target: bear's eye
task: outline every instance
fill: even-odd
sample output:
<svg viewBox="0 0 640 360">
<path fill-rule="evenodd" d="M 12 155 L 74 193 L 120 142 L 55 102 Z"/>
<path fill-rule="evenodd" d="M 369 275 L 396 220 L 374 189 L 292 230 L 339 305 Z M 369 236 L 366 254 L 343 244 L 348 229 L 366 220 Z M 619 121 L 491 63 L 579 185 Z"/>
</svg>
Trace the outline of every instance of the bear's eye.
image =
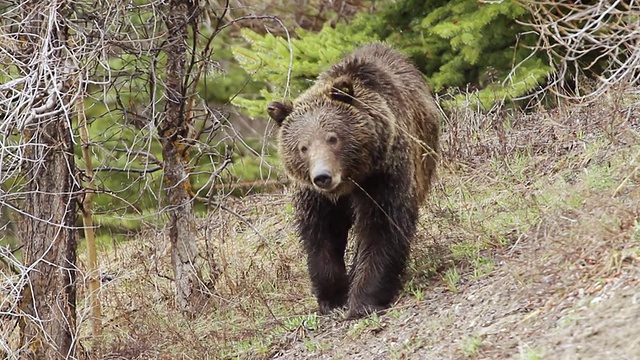
<svg viewBox="0 0 640 360">
<path fill-rule="evenodd" d="M 304 146 L 300 146 L 300 152 L 304 154 L 305 153 L 306 153 L 308 149 L 307 147 L 303 145 Z"/>
<path fill-rule="evenodd" d="M 334 135 L 332 135 L 327 138 L 327 143 L 331 145 L 333 145 L 337 144 L 338 140 L 338 138 Z"/>
</svg>

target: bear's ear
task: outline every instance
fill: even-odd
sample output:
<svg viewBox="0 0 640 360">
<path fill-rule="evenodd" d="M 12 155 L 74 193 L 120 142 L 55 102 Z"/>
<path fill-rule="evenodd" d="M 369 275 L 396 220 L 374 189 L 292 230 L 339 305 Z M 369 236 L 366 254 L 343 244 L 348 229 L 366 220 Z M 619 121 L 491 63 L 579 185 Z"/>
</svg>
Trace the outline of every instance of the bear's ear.
<svg viewBox="0 0 640 360">
<path fill-rule="evenodd" d="M 270 103 L 267 107 L 267 112 L 270 117 L 276 122 L 278 126 L 281 126 L 285 118 L 291 113 L 293 109 L 293 105 L 288 102 L 281 102 L 275 101 Z"/>
<path fill-rule="evenodd" d="M 338 78 L 334 83 L 332 87 L 330 95 L 331 99 L 346 103 L 351 104 L 354 98 L 354 93 L 353 84 L 351 79 L 345 78 Z"/>
</svg>

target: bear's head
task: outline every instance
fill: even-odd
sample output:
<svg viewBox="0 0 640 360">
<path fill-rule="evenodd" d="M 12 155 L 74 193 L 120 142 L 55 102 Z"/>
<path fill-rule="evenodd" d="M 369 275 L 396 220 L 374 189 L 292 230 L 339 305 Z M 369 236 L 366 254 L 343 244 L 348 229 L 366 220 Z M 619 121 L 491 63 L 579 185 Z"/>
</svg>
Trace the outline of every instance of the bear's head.
<svg viewBox="0 0 640 360">
<path fill-rule="evenodd" d="M 271 102 L 266 111 L 279 127 L 280 155 L 288 176 L 299 184 L 313 188 L 333 198 L 349 193 L 355 186 L 373 173 L 390 148 L 395 127 L 388 124 L 393 118 L 384 98 L 366 87 L 356 79 L 344 75 L 335 79 L 323 79 L 296 99 L 295 103 Z"/>
</svg>

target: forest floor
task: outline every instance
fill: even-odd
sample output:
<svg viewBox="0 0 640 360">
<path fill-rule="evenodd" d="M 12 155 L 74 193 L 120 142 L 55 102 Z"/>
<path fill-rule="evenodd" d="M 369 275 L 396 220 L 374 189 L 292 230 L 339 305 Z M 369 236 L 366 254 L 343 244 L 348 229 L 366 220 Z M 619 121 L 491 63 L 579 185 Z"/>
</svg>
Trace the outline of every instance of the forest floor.
<svg viewBox="0 0 640 360">
<path fill-rule="evenodd" d="M 439 177 L 421 217 L 419 234 L 414 244 L 403 293 L 389 311 L 357 320 L 346 321 L 342 312 L 319 316 L 311 293 L 304 258 L 291 223 L 292 213 L 288 194 L 255 195 L 240 199 L 224 198 L 220 211 L 212 211 L 200 222 L 202 252 L 206 262 L 204 278 L 212 279 L 208 302 L 197 315 L 186 316 L 174 309 L 168 238 L 163 231 L 148 231 L 136 239 L 102 248 L 104 333 L 101 338 L 91 337 L 87 311 L 81 304 L 79 321 L 83 327 L 78 341 L 88 359 L 539 359 L 640 359 L 640 107 L 626 96 L 610 96 L 592 104 L 524 114 L 506 111 L 483 115 L 468 109 L 450 114 L 444 127 Z"/>
</svg>

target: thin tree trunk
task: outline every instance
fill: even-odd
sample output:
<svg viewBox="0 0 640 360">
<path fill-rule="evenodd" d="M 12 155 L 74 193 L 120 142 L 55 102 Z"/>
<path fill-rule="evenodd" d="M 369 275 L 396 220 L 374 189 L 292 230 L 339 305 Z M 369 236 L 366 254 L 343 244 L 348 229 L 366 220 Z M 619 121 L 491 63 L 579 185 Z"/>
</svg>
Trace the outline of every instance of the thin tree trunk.
<svg viewBox="0 0 640 360">
<path fill-rule="evenodd" d="M 40 46 L 34 47 L 43 57 L 32 63 L 30 71 L 38 76 L 37 86 L 42 89 L 43 98 L 35 101 L 31 110 L 35 114 L 24 127 L 23 136 L 29 143 L 25 146 L 24 179 L 26 191 L 23 205 L 24 215 L 20 225 L 20 235 L 24 244 L 23 262 L 28 280 L 23 289 L 19 307 L 24 316 L 19 319 L 20 337 L 24 358 L 53 360 L 75 358 L 76 306 L 76 236 L 75 229 L 77 184 L 74 177 L 75 170 L 70 113 L 69 96 L 64 93 L 69 84 L 66 44 L 68 32 L 64 20 L 67 7 L 64 2 L 41 1 L 26 3 L 25 9 L 36 15 L 27 19 L 29 32 L 39 35 Z"/>
<path fill-rule="evenodd" d="M 97 254 L 95 238 L 95 232 L 93 220 L 93 203 L 94 175 L 90 150 L 90 141 L 84 103 L 84 97 L 79 97 L 76 103 L 76 107 L 78 115 L 78 122 L 79 132 L 82 144 L 82 155 L 84 162 L 84 166 L 85 174 L 88 180 L 85 188 L 87 191 L 82 202 L 82 216 L 87 247 L 87 269 L 89 280 L 89 306 L 91 310 L 92 330 L 94 337 L 99 337 L 102 333 L 102 321 L 101 306 L 99 296 L 99 279 Z"/>
<path fill-rule="evenodd" d="M 185 0 L 170 0 L 166 23 L 168 32 L 165 50 L 167 57 L 166 100 L 164 121 L 158 125 L 162 144 L 165 186 L 170 220 L 169 221 L 172 261 L 175 279 L 175 299 L 177 308 L 194 315 L 206 299 L 203 281 L 200 275 L 203 262 L 196 245 L 196 228 L 192 192 L 189 177 L 189 146 L 186 141 L 190 138 L 192 125 L 186 115 L 187 97 L 185 93 L 185 67 L 187 52 L 187 28 L 192 10 L 192 3 Z"/>
</svg>

